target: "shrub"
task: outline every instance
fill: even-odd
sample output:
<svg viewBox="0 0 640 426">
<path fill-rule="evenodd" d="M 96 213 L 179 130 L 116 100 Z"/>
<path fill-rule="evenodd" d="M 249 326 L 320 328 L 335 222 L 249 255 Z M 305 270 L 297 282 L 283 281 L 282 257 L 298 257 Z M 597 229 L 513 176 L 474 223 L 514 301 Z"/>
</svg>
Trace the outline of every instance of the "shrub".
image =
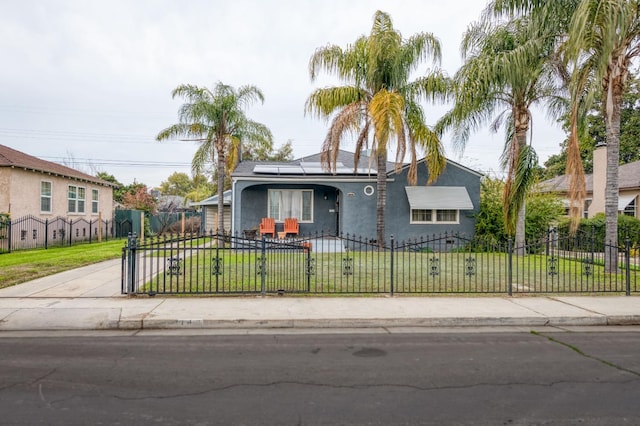
<svg viewBox="0 0 640 426">
<path fill-rule="evenodd" d="M 10 222 L 10 214 L 8 213 L 0 212 L 0 228 L 7 226 Z"/>
<path fill-rule="evenodd" d="M 626 238 L 629 237 L 631 246 L 636 246 L 640 244 L 640 220 L 634 217 L 623 215 L 618 215 L 618 245 L 624 246 Z M 595 240 L 604 242 L 606 226 L 606 219 L 604 213 L 600 213 L 591 218 L 581 219 L 578 228 L 578 232 L 588 235 L 592 235 Z M 558 224 L 558 229 L 562 232 L 568 232 L 570 221 L 568 218 L 563 220 Z"/>
<path fill-rule="evenodd" d="M 200 217 L 195 216 L 185 219 L 185 233 L 193 233 L 198 234 L 200 227 Z M 182 232 L 182 221 L 180 220 L 175 222 L 167 227 L 165 233 L 173 234 L 177 234 Z"/>
<path fill-rule="evenodd" d="M 503 198 L 504 182 L 499 179 L 487 177 L 481 180 L 480 208 L 475 217 L 476 221 L 475 232 L 477 237 L 485 238 L 489 241 L 498 242 L 506 241 L 508 237 L 504 224 Z M 532 241 L 545 236 L 550 226 L 556 222 L 565 211 L 559 198 L 553 194 L 531 193 L 527 197 L 525 225 L 526 241 Z"/>
</svg>

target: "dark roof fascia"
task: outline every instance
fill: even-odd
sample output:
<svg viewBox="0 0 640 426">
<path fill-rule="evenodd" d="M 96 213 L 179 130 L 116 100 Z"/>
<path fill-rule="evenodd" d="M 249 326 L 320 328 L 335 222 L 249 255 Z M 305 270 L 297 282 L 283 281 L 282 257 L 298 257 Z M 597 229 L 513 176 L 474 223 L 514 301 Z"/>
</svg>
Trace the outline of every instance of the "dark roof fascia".
<svg viewBox="0 0 640 426">
<path fill-rule="evenodd" d="M 12 165 L 0 165 L 0 167 L 28 171 L 36 172 L 51 176 L 56 177 L 75 180 L 80 182 L 84 182 L 98 184 L 103 186 L 116 187 L 119 185 L 97 178 L 77 176 L 70 174 L 54 172 L 44 169 L 18 165 Z"/>
<path fill-rule="evenodd" d="M 477 176 L 482 177 L 486 175 L 461 164 L 449 159 L 446 159 L 447 166 L 450 165 L 457 167 L 461 169 Z M 410 167 L 410 164 L 405 164 L 401 167 L 399 173 Z M 386 173 L 388 175 L 395 174 L 396 172 L 395 168 Z M 418 165 L 427 161 L 423 158 L 418 161 Z"/>
<path fill-rule="evenodd" d="M 274 183 L 283 182 L 316 182 L 327 182 L 350 181 L 376 182 L 377 177 L 374 175 L 297 175 L 241 175 L 239 176 L 232 176 L 232 180 L 237 181 L 243 181 L 270 182 Z M 386 181 L 390 182 L 394 181 L 394 179 L 387 177 Z"/>
</svg>

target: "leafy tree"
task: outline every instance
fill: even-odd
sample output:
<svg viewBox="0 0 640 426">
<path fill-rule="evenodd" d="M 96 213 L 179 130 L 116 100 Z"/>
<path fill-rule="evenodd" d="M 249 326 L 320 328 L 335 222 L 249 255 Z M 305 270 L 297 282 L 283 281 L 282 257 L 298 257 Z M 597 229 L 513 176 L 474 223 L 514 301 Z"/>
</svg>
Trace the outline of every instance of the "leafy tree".
<svg viewBox="0 0 640 426">
<path fill-rule="evenodd" d="M 290 140 L 275 150 L 272 140 L 261 140 L 257 141 L 252 141 L 242 144 L 242 161 L 289 161 L 293 159 L 293 152 L 292 141 Z"/>
<path fill-rule="evenodd" d="M 624 95 L 621 111 L 620 146 L 620 165 L 640 160 L 640 79 L 635 75 L 630 75 L 630 79 Z M 594 99 L 594 105 L 586 118 L 587 134 L 580 137 L 579 145 L 582 162 L 586 173 L 593 173 L 593 151 L 598 143 L 606 143 L 605 120 L 601 96 Z M 545 164 L 544 179 L 565 174 L 567 162 L 567 147 L 568 143 L 566 139 L 561 145 L 561 153 L 549 157 Z M 569 130 L 569 117 L 567 114 L 564 118 L 565 129 Z"/>
<path fill-rule="evenodd" d="M 186 173 L 180 172 L 175 172 L 169 176 L 166 181 L 161 182 L 159 189 L 162 195 L 173 195 L 184 196 L 188 193 L 194 190 L 194 183 L 190 177 Z"/>
<path fill-rule="evenodd" d="M 155 215 L 157 208 L 157 201 L 149 192 L 147 186 L 143 184 L 134 184 L 123 196 L 122 204 L 125 208 L 130 209 L 142 210 L 149 215 Z"/>
<path fill-rule="evenodd" d="M 202 172 L 206 164 L 216 164 L 217 175 L 218 211 L 217 229 L 224 231 L 223 198 L 224 185 L 228 165 L 231 170 L 236 163 L 242 142 L 250 141 L 271 140 L 273 135 L 265 125 L 249 119 L 245 114 L 244 109 L 257 101 L 264 102 L 264 96 L 257 87 L 250 85 L 242 86 L 237 89 L 219 82 L 213 89 L 191 85 L 181 85 L 172 91 L 172 98 L 179 97 L 184 98 L 186 102 L 179 108 L 179 122 L 161 131 L 155 138 L 159 141 L 183 137 L 190 141 L 195 141 L 200 144 L 193 158 L 192 165 L 194 172 Z"/>
<path fill-rule="evenodd" d="M 215 184 L 210 182 L 206 175 L 202 174 L 197 174 L 193 176 L 193 186 L 192 190 L 185 195 L 185 199 L 196 202 L 205 199 L 209 197 L 213 194 L 217 192 Z"/>
<path fill-rule="evenodd" d="M 558 114 L 563 104 L 562 88 L 556 76 L 556 63 L 554 59 L 555 36 L 545 29 L 532 27 L 524 17 L 506 21 L 494 20 L 486 18 L 471 25 L 464 35 L 461 50 L 465 61 L 454 77 L 454 106 L 437 124 L 438 131 L 452 129 L 454 141 L 461 148 L 465 146 L 472 131 L 490 122 L 490 127 L 494 132 L 504 126 L 506 141 L 501 161 L 508 172 L 503 195 L 503 205 L 506 231 L 511 235 L 515 234 L 515 247 L 525 247 L 525 204 L 529 190 L 535 181 L 537 162 L 537 155 L 527 139 L 532 116 L 531 107 L 537 104 L 545 105 L 551 114 Z"/>
<path fill-rule="evenodd" d="M 505 182 L 499 179 L 488 177 L 484 177 L 481 182 L 480 203 L 480 208 L 476 216 L 476 225 L 475 230 L 476 236 L 497 242 L 505 241 L 509 236 L 505 228 L 504 211 L 502 207 Z M 558 222 L 564 212 L 564 208 L 560 199 L 554 195 L 535 192 L 531 192 L 527 194 L 526 225 L 526 240 L 534 240 L 542 237 L 553 224 Z"/>
<path fill-rule="evenodd" d="M 395 139 L 396 145 L 396 166 L 400 166 L 407 152 L 410 158 L 408 176 L 409 184 L 417 184 L 417 170 L 418 150 L 425 150 L 431 182 L 435 180 L 446 164 L 441 143 L 436 133 L 427 126 L 420 101 L 426 99 L 444 99 L 448 89 L 448 79 L 438 70 L 409 82 L 410 74 L 426 59 L 431 58 L 435 64 L 440 61 L 440 43 L 431 33 L 418 33 L 405 40 L 393 26 L 390 15 L 377 10 L 370 34 L 362 36 L 344 49 L 333 44 L 317 49 L 310 59 L 309 67 L 311 79 L 315 80 L 321 70 L 337 76 L 344 85 L 317 89 L 307 99 L 305 107 L 307 112 L 326 119 L 333 117 L 322 147 L 322 161 L 328 169 L 335 170 L 338 152 L 345 135 L 356 135 L 355 157 L 356 167 L 362 150 L 371 148 L 377 164 L 377 238 L 379 245 L 385 242 L 384 214 L 386 203 L 386 166 L 389 147 Z"/>
<path fill-rule="evenodd" d="M 117 203 L 122 204 L 124 194 L 127 192 L 127 188 L 112 175 L 105 172 L 99 172 L 95 175 L 101 179 L 111 183 L 115 185 L 113 189 L 113 200 Z"/>
</svg>

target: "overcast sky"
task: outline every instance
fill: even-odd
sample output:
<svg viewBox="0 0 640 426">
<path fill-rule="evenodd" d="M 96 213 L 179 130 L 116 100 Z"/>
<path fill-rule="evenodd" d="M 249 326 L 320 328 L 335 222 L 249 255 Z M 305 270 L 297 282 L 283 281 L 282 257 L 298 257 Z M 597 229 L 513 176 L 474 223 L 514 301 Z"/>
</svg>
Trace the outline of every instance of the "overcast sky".
<svg viewBox="0 0 640 426">
<path fill-rule="evenodd" d="M 190 163 L 196 148 L 192 142 L 155 142 L 156 133 L 177 121 L 177 111 L 182 101 L 170 99 L 173 87 L 185 83 L 211 87 L 219 81 L 236 87 L 247 84 L 257 85 L 265 95 L 265 104 L 255 104 L 246 114 L 271 128 L 277 146 L 292 139 L 295 157 L 319 152 L 328 123 L 303 114 L 304 101 L 315 88 L 334 83 L 328 76 L 311 83 L 307 63 L 315 49 L 330 43 L 343 47 L 371 29 L 373 13 L 380 9 L 390 14 L 396 27 L 406 38 L 418 32 L 432 32 L 441 42 L 443 50 L 442 68 L 452 76 L 460 65 L 459 42 L 468 24 L 478 18 L 485 3 L 481 0 L 348 0 L 278 0 L 196 0 L 182 1 L 142 0 L 78 1 L 7 0 L 0 2 L 0 143 L 51 161 L 71 163 L 87 172 L 106 171 L 126 185 L 135 180 L 154 187 L 175 171 L 190 173 Z M 498 161 L 504 136 L 481 132 L 472 136 L 462 157 L 452 149 L 446 136 L 444 141 L 448 157 L 482 172 L 499 171 Z M 542 113 L 535 113 L 533 143 L 542 161 L 558 152 L 564 133 Z M 436 122 L 447 106 L 427 107 L 430 126 Z M 348 143 L 344 149 L 354 150 Z"/>
</svg>

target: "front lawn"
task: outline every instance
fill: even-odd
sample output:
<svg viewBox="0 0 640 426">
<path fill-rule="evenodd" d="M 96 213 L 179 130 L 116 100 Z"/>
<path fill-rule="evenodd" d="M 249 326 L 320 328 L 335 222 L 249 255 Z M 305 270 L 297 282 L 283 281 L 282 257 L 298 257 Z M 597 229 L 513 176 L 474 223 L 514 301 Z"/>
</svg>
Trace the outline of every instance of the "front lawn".
<svg viewBox="0 0 640 426">
<path fill-rule="evenodd" d="M 606 274 L 603 266 L 577 253 L 564 253 L 567 257 L 537 255 L 513 256 L 510 274 L 507 253 L 467 253 L 459 252 L 441 253 L 397 252 L 392 259 L 388 252 L 309 253 L 280 251 L 269 251 L 263 259 L 259 250 L 218 250 L 201 248 L 190 252 L 176 251 L 171 255 L 147 257 L 142 269 L 146 275 L 138 292 L 161 293 L 260 293 L 263 287 L 266 292 L 281 292 L 326 294 L 341 293 L 389 293 L 393 279 L 394 291 L 400 293 L 490 293 L 507 294 L 510 280 L 516 293 L 620 292 L 625 290 L 625 278 L 623 269 L 617 274 Z M 640 275 L 634 267 L 630 275 L 632 291 L 637 291 Z M 175 269 L 168 268 L 169 259 L 175 260 Z"/>
<path fill-rule="evenodd" d="M 123 248 L 127 239 L 119 239 L 100 243 L 80 244 L 68 247 L 57 247 L 46 249 L 24 250 L 0 254 L 0 288 L 3 288 L 60 272 L 103 261 L 121 257 Z"/>
</svg>

